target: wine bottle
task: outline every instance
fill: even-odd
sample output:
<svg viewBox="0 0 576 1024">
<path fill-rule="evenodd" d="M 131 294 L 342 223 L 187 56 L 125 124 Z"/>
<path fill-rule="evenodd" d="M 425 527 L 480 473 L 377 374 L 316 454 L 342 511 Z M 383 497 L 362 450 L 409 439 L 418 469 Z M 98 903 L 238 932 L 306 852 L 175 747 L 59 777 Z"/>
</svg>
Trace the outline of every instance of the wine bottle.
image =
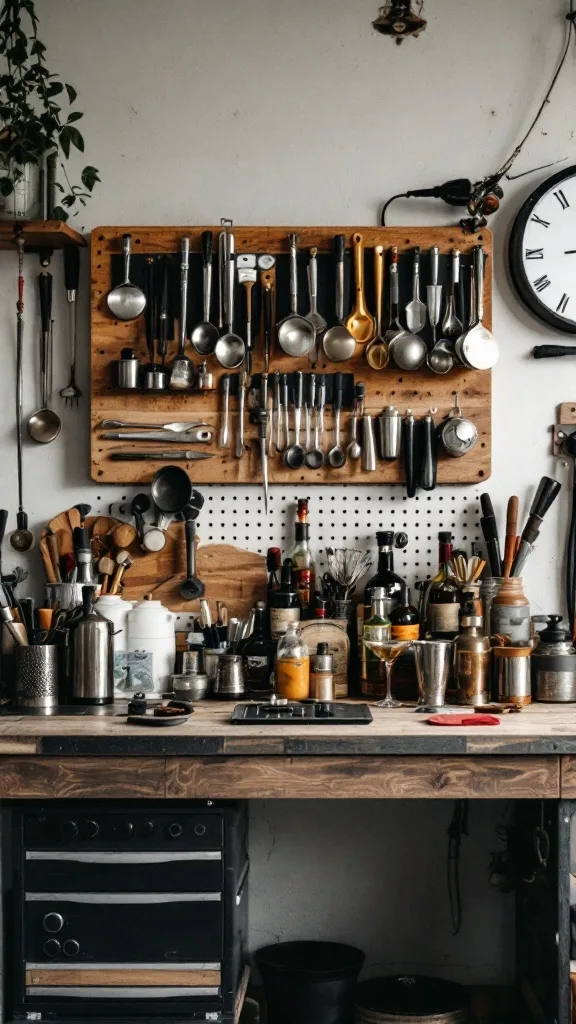
<svg viewBox="0 0 576 1024">
<path fill-rule="evenodd" d="M 252 698 L 268 698 L 272 691 L 270 679 L 274 664 L 275 650 L 275 645 L 270 637 L 266 620 L 266 606 L 264 602 L 256 602 L 253 632 L 245 641 L 241 650 L 246 676 L 246 689 Z"/>
<path fill-rule="evenodd" d="M 452 557 L 452 534 L 447 531 L 443 531 L 438 534 L 439 542 L 439 571 L 430 584 L 427 594 L 425 628 L 426 635 L 434 639 L 454 639 L 458 632 L 459 626 L 460 588 L 450 569 L 449 564 Z"/>
<path fill-rule="evenodd" d="M 383 588 L 385 592 L 385 598 L 388 603 L 387 612 L 391 610 L 400 600 L 404 580 L 394 572 L 394 559 L 393 555 L 394 535 L 393 531 L 379 531 L 376 535 L 379 553 L 377 572 L 366 583 L 364 591 L 364 615 L 367 620 L 370 616 L 374 588 Z"/>
<path fill-rule="evenodd" d="M 268 576 L 268 592 L 279 589 L 280 584 L 279 574 L 281 566 L 281 550 L 276 547 L 272 547 L 267 550 L 266 565 Z"/>
<path fill-rule="evenodd" d="M 281 580 L 279 589 L 270 591 L 268 597 L 268 603 L 271 638 L 276 641 L 285 634 L 290 623 L 299 623 L 301 616 L 301 607 L 297 592 L 293 583 L 292 564 L 288 557 L 283 563 L 281 571 Z"/>
<path fill-rule="evenodd" d="M 315 563 L 310 549 L 309 538 L 310 527 L 308 521 L 308 499 L 299 499 L 298 503 L 294 530 L 295 536 L 295 542 L 287 557 L 291 560 L 296 588 L 300 598 L 302 609 L 307 608 L 315 592 Z M 306 573 L 310 573 L 303 580 L 302 575 Z"/>
</svg>

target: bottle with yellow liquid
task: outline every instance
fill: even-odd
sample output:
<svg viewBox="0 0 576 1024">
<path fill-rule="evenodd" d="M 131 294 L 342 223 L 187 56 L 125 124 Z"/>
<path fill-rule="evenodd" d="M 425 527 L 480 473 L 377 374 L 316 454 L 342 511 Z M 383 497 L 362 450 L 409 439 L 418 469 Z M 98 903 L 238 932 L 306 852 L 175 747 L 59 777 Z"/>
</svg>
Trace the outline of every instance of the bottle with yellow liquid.
<svg viewBox="0 0 576 1024">
<path fill-rule="evenodd" d="M 288 624 L 286 634 L 279 640 L 276 662 L 276 691 L 278 696 L 294 701 L 306 700 L 310 693 L 310 658 L 308 650 L 301 637 L 299 623 L 294 622 Z"/>
</svg>

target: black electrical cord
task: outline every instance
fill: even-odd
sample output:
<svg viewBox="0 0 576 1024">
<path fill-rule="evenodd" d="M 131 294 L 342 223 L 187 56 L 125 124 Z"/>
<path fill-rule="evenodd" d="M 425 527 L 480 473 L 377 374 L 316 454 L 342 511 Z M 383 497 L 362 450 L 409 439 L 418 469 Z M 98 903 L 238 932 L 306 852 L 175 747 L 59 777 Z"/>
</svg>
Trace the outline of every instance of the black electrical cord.
<svg viewBox="0 0 576 1024">
<path fill-rule="evenodd" d="M 569 628 L 573 636 L 575 626 L 576 604 L 576 458 L 575 456 L 573 471 L 572 502 L 566 558 L 566 600 L 568 612 Z"/>
</svg>

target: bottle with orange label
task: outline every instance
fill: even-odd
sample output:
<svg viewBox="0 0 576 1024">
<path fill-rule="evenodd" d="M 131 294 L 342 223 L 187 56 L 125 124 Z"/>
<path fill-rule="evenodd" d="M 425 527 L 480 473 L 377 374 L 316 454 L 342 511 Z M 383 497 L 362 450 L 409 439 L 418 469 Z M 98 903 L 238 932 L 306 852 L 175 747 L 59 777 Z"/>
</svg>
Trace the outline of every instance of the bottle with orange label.
<svg viewBox="0 0 576 1024">
<path fill-rule="evenodd" d="M 399 640 L 415 640 L 419 639 L 420 628 L 419 617 L 416 608 L 411 605 L 410 590 L 404 583 L 401 590 L 400 602 L 389 613 L 389 618 L 391 625 L 391 631 L 392 639 Z"/>
<path fill-rule="evenodd" d="M 292 701 L 298 701 L 308 699 L 310 694 L 310 658 L 307 647 L 300 636 L 300 625 L 296 622 L 289 622 L 286 633 L 279 641 L 276 662 L 276 687 L 277 695 Z"/>
</svg>

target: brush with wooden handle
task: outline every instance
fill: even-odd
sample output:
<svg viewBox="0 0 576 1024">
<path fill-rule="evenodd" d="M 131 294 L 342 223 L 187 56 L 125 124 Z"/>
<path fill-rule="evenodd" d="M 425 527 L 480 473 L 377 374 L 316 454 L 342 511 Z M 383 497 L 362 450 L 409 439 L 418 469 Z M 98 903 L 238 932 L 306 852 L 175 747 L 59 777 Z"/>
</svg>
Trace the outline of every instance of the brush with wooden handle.
<svg viewBox="0 0 576 1024">
<path fill-rule="evenodd" d="M 519 513 L 519 498 L 516 496 L 511 496 L 508 502 L 507 511 L 503 574 L 505 578 L 510 577 L 512 566 L 516 552 L 516 544 Z"/>
</svg>

